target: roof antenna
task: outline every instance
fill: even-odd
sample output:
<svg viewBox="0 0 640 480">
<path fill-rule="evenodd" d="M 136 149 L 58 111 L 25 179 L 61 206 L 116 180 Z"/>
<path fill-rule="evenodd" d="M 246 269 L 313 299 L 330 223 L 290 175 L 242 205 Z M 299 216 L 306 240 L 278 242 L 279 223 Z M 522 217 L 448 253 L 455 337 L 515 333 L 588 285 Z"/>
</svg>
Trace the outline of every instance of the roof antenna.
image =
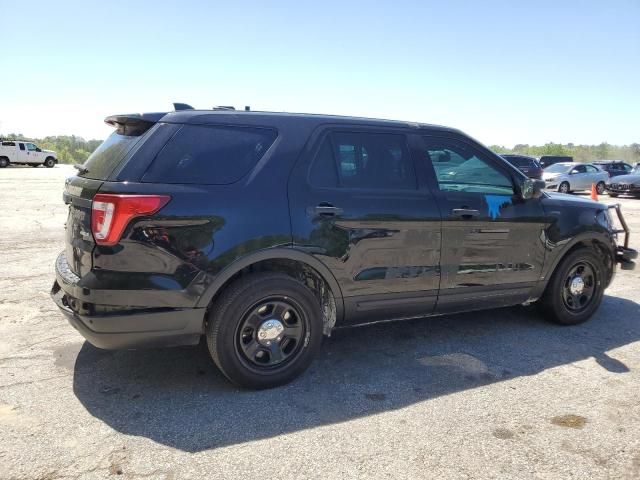
<svg viewBox="0 0 640 480">
<path fill-rule="evenodd" d="M 183 103 L 173 103 L 174 109 L 175 111 L 188 110 L 193 110 L 195 109 L 191 106 L 187 104 Z"/>
</svg>

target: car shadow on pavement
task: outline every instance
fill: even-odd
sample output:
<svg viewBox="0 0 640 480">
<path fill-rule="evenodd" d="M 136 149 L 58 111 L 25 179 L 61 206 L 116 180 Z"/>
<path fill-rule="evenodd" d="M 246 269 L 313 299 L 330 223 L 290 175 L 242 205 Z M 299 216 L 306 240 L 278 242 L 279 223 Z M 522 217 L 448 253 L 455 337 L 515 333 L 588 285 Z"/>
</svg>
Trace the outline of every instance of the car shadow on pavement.
<svg viewBox="0 0 640 480">
<path fill-rule="evenodd" d="M 204 343 L 197 347 L 130 351 L 102 351 L 85 342 L 76 359 L 74 370 L 74 393 L 91 414 L 123 434 L 142 436 L 181 450 L 193 452 L 261 439 L 401 408 L 436 397 L 522 376 L 534 375 L 549 368 L 591 358 L 610 373 L 623 374 L 629 370 L 623 363 L 607 355 L 607 351 L 640 340 L 639 304 L 628 300 L 607 296 L 597 314 L 586 325 L 563 327 L 545 322 L 535 309 L 519 307 L 339 330 L 324 342 L 320 355 L 305 374 L 287 386 L 264 391 L 246 391 L 234 387 L 219 372 L 209 358 Z"/>
</svg>

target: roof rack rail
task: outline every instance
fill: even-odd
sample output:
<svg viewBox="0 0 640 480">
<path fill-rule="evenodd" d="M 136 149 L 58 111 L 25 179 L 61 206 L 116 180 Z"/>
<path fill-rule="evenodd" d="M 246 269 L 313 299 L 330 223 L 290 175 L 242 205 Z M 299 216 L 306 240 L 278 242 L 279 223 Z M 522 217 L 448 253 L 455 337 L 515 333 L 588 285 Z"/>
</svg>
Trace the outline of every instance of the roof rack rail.
<svg viewBox="0 0 640 480">
<path fill-rule="evenodd" d="M 175 111 L 188 110 L 193 110 L 195 109 L 191 106 L 187 104 L 183 103 L 173 103 L 174 109 Z"/>
</svg>

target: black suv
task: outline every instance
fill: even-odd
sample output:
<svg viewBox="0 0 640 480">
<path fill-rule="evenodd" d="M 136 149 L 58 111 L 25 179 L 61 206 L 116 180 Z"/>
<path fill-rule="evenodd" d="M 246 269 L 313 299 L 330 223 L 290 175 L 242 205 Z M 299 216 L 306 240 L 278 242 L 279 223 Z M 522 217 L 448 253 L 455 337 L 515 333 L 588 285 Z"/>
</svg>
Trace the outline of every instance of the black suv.
<svg viewBox="0 0 640 480">
<path fill-rule="evenodd" d="M 175 112 L 110 116 L 105 121 L 116 129 L 66 183 L 63 200 L 69 205 L 65 251 L 58 256 L 52 297 L 73 326 L 95 346 L 108 349 L 195 344 L 205 335 L 214 362 L 230 380 L 245 387 L 263 388 L 285 383 L 307 369 L 323 340 L 335 327 L 540 302 L 548 318 L 564 325 L 586 321 L 599 306 L 617 263 L 632 269 L 635 252 L 618 245 L 609 207 L 589 200 L 541 192 L 542 182 L 530 179 L 493 152 L 457 130 L 416 123 L 306 114 L 184 110 Z"/>
</svg>

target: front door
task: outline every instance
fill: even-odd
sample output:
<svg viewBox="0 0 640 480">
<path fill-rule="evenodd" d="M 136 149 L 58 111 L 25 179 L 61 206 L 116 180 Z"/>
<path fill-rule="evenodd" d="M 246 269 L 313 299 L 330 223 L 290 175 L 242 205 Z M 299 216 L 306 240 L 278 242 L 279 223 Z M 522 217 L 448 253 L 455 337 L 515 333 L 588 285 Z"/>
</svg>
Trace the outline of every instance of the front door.
<svg viewBox="0 0 640 480">
<path fill-rule="evenodd" d="M 289 196 L 293 238 L 297 248 L 306 250 L 326 265 L 338 281 L 345 300 L 345 312 L 349 324 L 430 314 L 435 306 L 440 279 L 439 268 L 441 239 L 439 210 L 431 192 L 425 186 L 419 187 L 408 137 L 401 131 L 357 128 L 353 130 L 328 128 L 314 135 L 313 148 L 295 167 L 289 182 Z"/>
<path fill-rule="evenodd" d="M 437 198 L 443 218 L 442 236 L 441 285 L 436 312 L 443 313 L 516 304 L 527 300 L 531 290 L 541 276 L 544 257 L 544 243 L 541 236 L 544 228 L 544 213 L 539 199 L 523 201 L 516 193 L 519 174 L 493 153 L 461 136 L 443 135 L 423 136 L 424 160 L 431 174 L 431 184 Z"/>
<path fill-rule="evenodd" d="M 32 143 L 26 143 L 27 153 L 27 158 L 29 163 L 42 163 L 41 159 L 40 158 L 40 154 L 37 150 L 37 146 Z"/>
</svg>

